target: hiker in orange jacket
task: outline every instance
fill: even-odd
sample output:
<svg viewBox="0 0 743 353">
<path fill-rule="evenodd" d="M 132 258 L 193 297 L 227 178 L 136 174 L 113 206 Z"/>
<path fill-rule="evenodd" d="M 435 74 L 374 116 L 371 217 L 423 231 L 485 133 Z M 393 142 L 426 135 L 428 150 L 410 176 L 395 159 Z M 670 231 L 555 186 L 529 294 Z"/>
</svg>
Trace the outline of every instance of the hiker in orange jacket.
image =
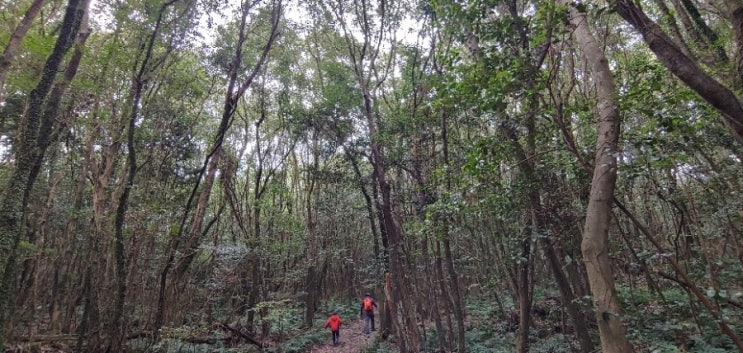
<svg viewBox="0 0 743 353">
<path fill-rule="evenodd" d="M 366 293 L 364 298 L 361 303 L 361 315 L 364 321 L 363 333 L 366 334 L 370 333 L 370 328 L 372 332 L 377 330 L 375 328 L 374 317 L 374 310 L 377 306 L 375 299 L 368 293 Z"/>
<path fill-rule="evenodd" d="M 333 312 L 332 314 L 325 324 L 324 329 L 330 328 L 332 333 L 332 337 L 333 345 L 337 345 L 339 342 L 339 334 L 340 328 L 343 322 L 337 313 L 338 312 Z"/>
</svg>

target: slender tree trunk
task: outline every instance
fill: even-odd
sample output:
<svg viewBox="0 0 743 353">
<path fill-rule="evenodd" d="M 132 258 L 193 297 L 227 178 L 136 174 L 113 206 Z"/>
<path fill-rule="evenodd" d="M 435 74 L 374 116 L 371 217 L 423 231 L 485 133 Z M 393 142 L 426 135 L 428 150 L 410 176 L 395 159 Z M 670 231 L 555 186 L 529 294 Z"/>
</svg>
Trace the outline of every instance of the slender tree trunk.
<svg viewBox="0 0 743 353">
<path fill-rule="evenodd" d="M 521 353 L 525 353 L 529 351 L 529 336 L 532 301 L 532 296 L 530 282 L 531 274 L 530 276 L 531 249 L 531 237 L 532 227 L 525 227 L 525 231 L 522 234 L 522 239 L 520 239 L 520 251 L 519 255 L 522 259 L 517 266 L 517 299 L 519 311 L 519 328 L 517 340 L 517 352 Z M 528 215 L 526 219 L 528 223 Z"/>
<path fill-rule="evenodd" d="M 317 280 L 318 276 L 317 275 L 315 266 L 311 264 L 307 269 L 307 273 L 305 283 L 305 290 L 306 294 L 305 305 L 305 320 L 304 326 L 309 328 L 313 327 L 316 302 L 318 299 L 317 286 L 319 282 Z"/>
<path fill-rule="evenodd" d="M 183 255 L 176 263 L 173 269 L 173 283 L 179 283 L 183 278 L 190 265 L 196 257 L 198 249 L 204 234 L 204 222 L 208 208 L 212 190 L 217 173 L 220 169 L 219 165 L 224 151 L 220 148 L 213 155 L 209 163 L 207 174 L 204 178 L 196 205 L 196 209 L 191 219 L 189 232 L 185 239 L 186 241 L 183 248 Z"/>
<path fill-rule="evenodd" d="M 82 15 L 84 16 L 74 52 L 68 63 L 62 78 L 56 82 L 50 92 L 43 110 L 42 121 L 39 128 L 38 148 L 45 151 L 56 139 L 59 133 L 59 129 L 55 129 L 54 123 L 58 120 L 60 106 L 63 97 L 77 72 L 82 55 L 81 45 L 83 46 L 89 34 L 87 26 L 87 15 Z M 48 209 L 51 205 L 47 202 L 47 206 L 38 218 L 41 223 L 38 229 L 41 243 L 37 245 L 41 248 L 47 246 L 43 243 L 46 237 L 44 223 L 46 222 Z M 37 156 L 30 173 L 30 179 L 35 180 L 39 174 L 45 158 L 45 153 L 41 152 Z M 35 286 L 34 273 L 36 267 L 35 260 L 29 259 L 24 266 L 24 273 L 27 269 L 26 264 L 29 264 L 28 269 L 30 271 L 28 284 L 29 288 Z M 30 242 L 35 242 L 32 233 L 37 232 L 32 230 L 28 232 Z M 22 294 L 22 298 L 30 298 L 35 299 L 30 293 Z M 53 195 L 54 188 L 49 190 L 50 196 Z M 82 4 L 82 8 L 87 8 L 87 4 Z M 31 309 L 36 305 L 30 305 Z"/>
<path fill-rule="evenodd" d="M 62 237 L 60 237 L 60 242 L 65 242 L 71 245 L 74 244 L 78 229 L 83 208 L 83 194 L 86 188 L 88 171 L 88 163 L 82 162 L 78 173 L 76 181 L 74 202 Z M 51 303 L 49 309 L 49 326 L 52 333 L 60 333 L 61 329 L 60 317 L 63 304 L 63 296 L 64 291 L 60 288 L 68 284 L 60 282 L 60 273 L 63 273 L 62 262 L 62 258 L 74 258 L 68 249 L 63 254 L 68 256 L 61 256 L 54 260 L 54 267 L 53 286 L 51 296 Z"/>
<path fill-rule="evenodd" d="M 597 109 L 600 120 L 598 128 L 593 178 L 586 215 L 584 235 L 581 248 L 595 307 L 602 349 L 606 353 L 622 353 L 633 352 L 633 348 L 626 336 L 626 331 L 620 320 L 621 308 L 616 293 L 614 278 L 609 257 L 609 246 L 608 237 L 613 197 L 617 175 L 617 162 L 620 121 L 615 84 L 606 58 L 588 27 L 585 15 L 569 4 L 570 21 L 574 29 L 574 35 L 591 67 L 592 75 L 599 97 Z"/>
<path fill-rule="evenodd" d="M 574 293 L 567 277 L 562 269 L 562 264 L 556 253 L 553 245 L 549 243 L 549 239 L 543 237 L 542 242 L 543 248 L 559 290 L 563 304 L 574 324 L 576 335 L 580 344 L 580 352 L 587 353 L 594 351 L 594 345 L 591 340 L 586 321 L 585 316 L 581 313 L 580 306 Z"/>
<path fill-rule="evenodd" d="M 256 310 L 254 310 L 258 302 L 260 294 L 261 276 L 260 268 L 261 264 L 260 259 L 254 256 L 249 262 L 251 269 L 251 286 L 248 295 L 247 308 L 248 306 L 247 325 L 248 332 L 254 333 L 258 331 L 255 328 L 255 318 Z"/>
<path fill-rule="evenodd" d="M 539 185 L 533 163 L 533 118 L 536 111 L 537 102 L 532 99 L 530 110 L 526 117 L 526 124 L 529 132 L 526 138 L 529 145 L 525 148 L 520 141 L 519 134 L 515 128 L 505 123 L 501 124 L 500 129 L 509 139 L 514 149 L 516 157 L 519 162 L 519 169 L 523 179 L 532 186 L 526 196 L 527 201 L 523 216 L 523 228 L 519 242 L 518 255 L 521 260 L 517 262 L 513 279 L 517 295 L 516 300 L 519 306 L 519 334 L 517 340 L 517 352 L 522 353 L 529 352 L 529 337 L 531 309 L 533 301 L 532 288 L 533 276 L 532 235 L 543 230 L 545 222 L 541 218 L 542 209 L 540 191 L 537 185 Z"/>
<path fill-rule="evenodd" d="M 455 269 L 449 236 L 449 230 L 448 221 L 444 225 L 443 243 L 448 275 L 449 276 L 454 312 L 457 322 L 457 347 L 460 352 L 466 352 L 465 327 L 465 320 L 464 303 L 459 286 L 458 276 Z M 440 123 L 442 134 L 442 152 L 444 160 L 445 169 L 450 169 L 449 150 L 449 141 L 447 117 L 446 112 L 443 112 Z M 447 191 L 451 193 L 452 189 L 450 174 L 447 173 L 446 182 Z"/>
<path fill-rule="evenodd" d="M 159 339 L 159 329 L 163 326 L 166 312 L 168 280 L 171 270 L 182 273 L 188 268 L 195 254 L 187 253 L 174 268 L 176 254 L 184 237 L 185 226 L 195 197 L 199 194 L 199 204 L 204 199 L 208 203 L 208 195 L 211 191 L 211 183 L 205 182 L 203 188 L 199 189 L 206 171 L 216 172 L 217 164 L 222 144 L 230 126 L 239 101 L 253 82 L 259 71 L 263 66 L 275 40 L 278 35 L 278 25 L 283 11 L 282 0 L 277 0 L 273 2 L 271 31 L 261 54 L 249 73 L 242 83 L 238 82 L 239 74 L 246 70 L 243 64 L 243 46 L 246 41 L 248 22 L 248 18 L 251 8 L 251 4 L 243 4 L 236 48 L 230 64 L 230 68 L 220 124 L 210 151 L 203 164 L 199 175 L 186 205 L 178 228 L 178 232 L 169 245 L 163 267 L 160 272 L 157 307 L 154 318 L 154 340 Z M 203 222 L 203 212 L 200 217 L 193 216 L 187 249 L 194 249 L 198 244 L 199 227 Z M 195 222 L 199 222 L 198 226 Z"/>
<path fill-rule="evenodd" d="M 463 300 L 461 296 L 461 292 L 459 285 L 458 275 L 454 267 L 453 255 L 451 249 L 451 247 L 448 235 L 446 235 L 443 241 L 444 251 L 446 262 L 447 271 L 449 276 L 450 285 L 451 289 L 454 312 L 457 322 L 457 344 L 459 352 L 465 352 L 466 343 L 465 338 L 465 323 L 464 321 L 465 317 Z"/>
<path fill-rule="evenodd" d="M 372 235 L 373 247 L 375 260 L 379 262 L 382 257 L 380 246 L 380 237 L 376 221 L 379 217 L 376 217 L 375 204 L 367 188 L 367 183 L 365 182 L 360 170 L 359 163 L 355 155 L 351 153 L 348 149 L 343 149 L 346 151 L 346 155 L 354 170 L 355 176 L 359 183 L 359 187 L 364 197 L 366 209 L 366 213 Z"/>
<path fill-rule="evenodd" d="M 420 144 L 420 140 L 417 138 L 413 150 L 413 160 L 412 177 L 416 184 L 417 192 L 415 209 L 417 218 L 421 222 L 426 222 L 426 216 L 425 208 L 436 200 L 434 196 L 429 192 L 426 183 L 427 176 L 422 168 L 423 158 L 420 154 L 421 149 Z M 440 298 L 436 294 L 436 283 L 429 281 L 435 277 L 430 275 L 434 273 L 431 264 L 427 237 L 422 240 L 421 250 L 425 271 L 424 278 L 429 282 L 421 284 L 426 290 L 427 300 L 423 299 L 425 303 L 437 303 L 440 301 L 444 303 L 444 298 Z M 451 351 L 451 345 L 446 338 L 452 336 L 444 328 L 439 305 L 432 305 L 428 304 L 429 315 L 433 316 L 437 334 L 436 334 L 440 350 Z M 458 290 L 458 287 L 452 286 L 453 290 Z M 424 332 L 426 328 L 421 328 Z M 463 327 L 460 321 L 460 327 Z M 461 348 L 460 351 L 465 352 Z"/>
<path fill-rule="evenodd" d="M 429 254 L 429 248 L 428 244 L 430 240 L 426 236 L 422 241 L 422 260 L 424 263 L 425 274 L 429 282 L 424 284 L 428 290 L 427 294 L 429 303 L 437 303 L 436 305 L 432 305 L 429 309 L 433 318 L 436 330 L 436 334 L 439 350 L 447 351 L 451 351 L 451 345 L 446 338 L 450 335 L 444 327 L 441 314 L 442 309 L 440 303 L 444 303 L 443 298 L 437 294 L 437 288 L 435 278 L 436 278 L 434 269 L 431 263 L 432 261 Z"/>
<path fill-rule="evenodd" d="M 453 346 L 454 336 L 454 323 L 452 319 L 453 306 L 450 294 L 446 284 L 446 276 L 443 267 L 443 259 L 441 242 L 435 239 L 435 250 L 434 248 L 436 282 L 441 295 L 438 302 L 443 308 L 445 318 L 448 330 L 446 330 L 446 336 L 447 346 Z"/>
<path fill-rule="evenodd" d="M 317 208 L 312 206 L 319 200 L 320 194 L 320 187 L 316 178 L 316 173 L 308 173 L 308 180 L 306 182 L 308 187 L 306 203 L 307 231 L 308 231 L 307 238 L 306 260 L 308 265 L 306 279 L 305 321 L 304 324 L 307 327 L 312 327 L 314 322 L 314 317 L 316 308 L 319 301 L 319 294 L 320 286 L 322 282 L 318 280 L 317 266 L 319 262 L 319 238 L 317 232 L 317 227 L 318 215 Z M 312 162 L 311 160 L 313 170 L 318 171 L 320 167 L 319 162 L 320 155 L 319 150 L 319 141 L 317 131 L 312 131 L 311 145 Z"/>
</svg>

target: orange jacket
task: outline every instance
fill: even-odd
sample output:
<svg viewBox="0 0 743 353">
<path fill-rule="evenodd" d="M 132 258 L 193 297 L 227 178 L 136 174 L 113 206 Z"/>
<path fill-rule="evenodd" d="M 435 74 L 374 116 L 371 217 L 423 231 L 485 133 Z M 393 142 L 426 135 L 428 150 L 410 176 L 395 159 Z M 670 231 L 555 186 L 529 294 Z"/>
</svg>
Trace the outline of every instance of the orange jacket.
<svg viewBox="0 0 743 353">
<path fill-rule="evenodd" d="M 361 312 L 366 311 L 368 312 L 373 311 L 374 308 L 378 306 L 376 302 L 372 297 L 367 295 L 368 296 L 365 296 L 361 303 Z"/>
<path fill-rule="evenodd" d="M 340 327 L 340 326 L 343 322 L 341 318 L 336 314 L 334 314 L 330 316 L 330 317 L 327 321 L 324 326 L 324 328 L 326 328 L 330 327 L 331 331 L 338 331 Z"/>
</svg>

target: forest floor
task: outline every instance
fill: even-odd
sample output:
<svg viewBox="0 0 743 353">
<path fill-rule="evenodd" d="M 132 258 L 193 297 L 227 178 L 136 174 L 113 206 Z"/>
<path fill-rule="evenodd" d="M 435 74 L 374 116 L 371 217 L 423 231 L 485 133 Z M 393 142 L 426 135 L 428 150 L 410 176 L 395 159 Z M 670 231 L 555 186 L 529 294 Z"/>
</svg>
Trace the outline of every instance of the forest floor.
<svg viewBox="0 0 743 353">
<path fill-rule="evenodd" d="M 310 348 L 306 353 L 359 353 L 375 339 L 378 331 L 373 331 L 369 334 L 363 334 L 363 320 L 355 319 L 357 320 L 348 320 L 341 326 L 338 346 L 334 346 L 332 342 L 331 333 L 327 329 L 327 340 L 321 344 Z"/>
</svg>

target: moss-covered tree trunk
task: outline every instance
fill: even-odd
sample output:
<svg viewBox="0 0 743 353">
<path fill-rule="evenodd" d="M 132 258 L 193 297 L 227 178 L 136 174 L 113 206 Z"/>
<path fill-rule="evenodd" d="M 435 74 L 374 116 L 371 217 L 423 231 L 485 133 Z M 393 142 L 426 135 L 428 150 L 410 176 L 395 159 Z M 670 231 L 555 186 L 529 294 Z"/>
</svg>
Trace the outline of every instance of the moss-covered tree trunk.
<svg viewBox="0 0 743 353">
<path fill-rule="evenodd" d="M 53 121 L 47 122 L 43 119 L 55 119 L 43 114 L 46 101 L 66 55 L 77 37 L 85 10 L 86 0 L 69 0 L 58 37 L 52 52 L 47 59 L 40 80 L 29 96 L 27 107 L 21 122 L 20 135 L 18 139 L 14 165 L 0 201 L 0 281 L 0 348 L 4 343 L 4 338 L 7 306 L 11 301 L 15 275 L 14 271 L 18 245 L 21 239 L 23 218 L 29 195 L 36 178 L 32 170 L 39 169 L 36 164 L 41 163 L 47 146 L 38 140 L 46 138 L 38 134 L 42 125 L 53 125 Z"/>
</svg>

